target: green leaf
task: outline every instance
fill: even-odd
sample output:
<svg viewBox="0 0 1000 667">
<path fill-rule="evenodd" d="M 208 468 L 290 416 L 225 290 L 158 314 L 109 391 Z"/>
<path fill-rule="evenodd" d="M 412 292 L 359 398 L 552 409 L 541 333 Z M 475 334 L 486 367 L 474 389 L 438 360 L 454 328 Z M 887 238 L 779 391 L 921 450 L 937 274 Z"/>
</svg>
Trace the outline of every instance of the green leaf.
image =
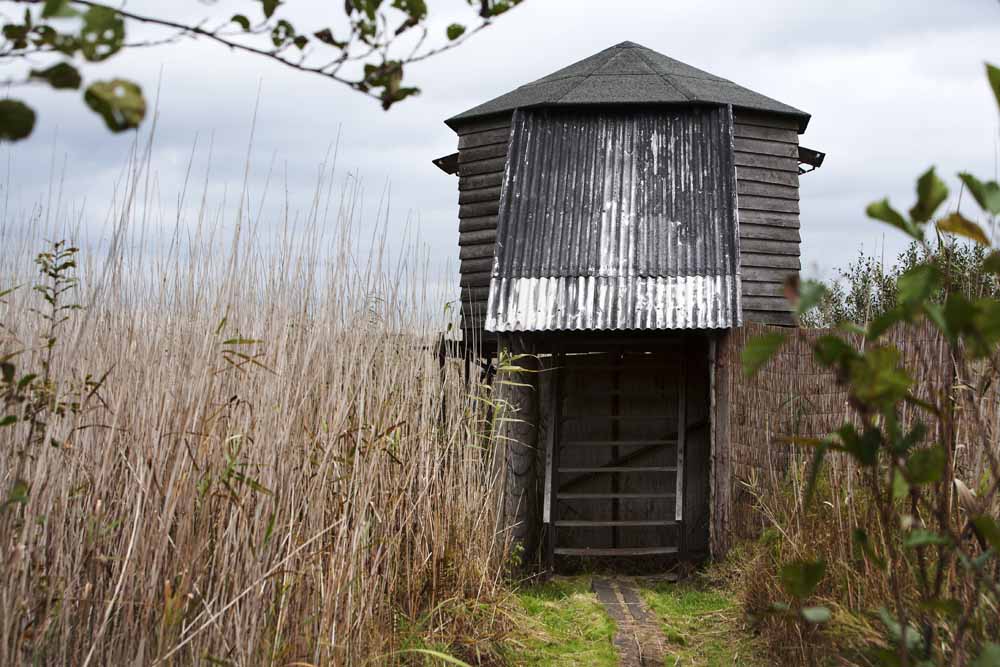
<svg viewBox="0 0 1000 667">
<path fill-rule="evenodd" d="M 928 484 L 938 482 L 943 477 L 946 458 L 944 449 L 937 445 L 916 450 L 908 457 L 905 468 L 907 480 L 912 484 Z"/>
<path fill-rule="evenodd" d="M 983 210 L 989 213 L 996 215 L 1000 214 L 1000 185 L 995 181 L 980 182 L 976 177 L 969 173 L 963 172 L 958 175 Z"/>
<path fill-rule="evenodd" d="M 909 306 L 916 306 L 927 300 L 940 286 L 942 279 L 941 273 L 934 264 L 921 264 L 907 271 L 900 276 L 897 282 L 897 297 L 900 302 Z"/>
<path fill-rule="evenodd" d="M 981 537 L 988 542 L 994 551 L 1000 554 L 1000 528 L 995 519 L 989 516 L 982 515 L 971 519 L 971 522 Z"/>
<path fill-rule="evenodd" d="M 808 597 L 815 591 L 825 572 L 825 561 L 815 561 L 797 560 L 786 564 L 781 568 L 779 576 L 782 584 L 786 592 L 793 597 L 800 599 Z"/>
<path fill-rule="evenodd" d="M 1000 69 L 990 63 L 986 63 L 987 77 L 994 94 L 996 101 L 1000 107 Z"/>
<path fill-rule="evenodd" d="M 18 381 L 17 386 L 18 391 L 21 391 L 29 385 L 38 377 L 37 374 L 29 373 L 24 376 Z"/>
<path fill-rule="evenodd" d="M 271 33 L 272 42 L 275 47 L 280 47 L 284 45 L 288 42 L 294 39 L 296 33 L 292 24 L 286 20 L 282 19 L 277 22 Z"/>
<path fill-rule="evenodd" d="M 914 548 L 932 545 L 942 545 L 949 544 L 950 540 L 946 537 L 929 530 L 923 529 L 913 529 L 906 537 L 904 541 L 904 546 L 908 548 Z"/>
<path fill-rule="evenodd" d="M 893 499 L 898 501 L 906 498 L 910 492 L 910 486 L 903 474 L 898 469 L 893 471 L 892 488 L 892 493 Z"/>
<path fill-rule="evenodd" d="M 111 8 L 102 6 L 92 6 L 83 14 L 83 25 L 80 32 L 79 41 L 80 50 L 84 58 L 91 62 L 98 62 L 106 60 L 115 54 L 122 48 L 125 35 L 125 26 L 124 21 L 117 11 Z"/>
<path fill-rule="evenodd" d="M 809 470 L 805 492 L 805 502 L 807 506 L 811 504 L 815 491 L 817 481 L 827 452 L 829 448 L 829 443 L 823 442 L 816 448 Z"/>
<path fill-rule="evenodd" d="M 84 98 L 88 106 L 103 118 L 108 128 L 113 132 L 119 132 L 138 127 L 144 118 L 146 110 L 146 103 L 140 87 L 135 83 L 121 79 L 95 82 L 87 88 Z"/>
<path fill-rule="evenodd" d="M 909 312 L 909 308 L 895 307 L 886 310 L 882 313 L 878 315 L 869 322 L 865 336 L 868 341 L 875 341 L 899 322 L 911 319 Z"/>
<path fill-rule="evenodd" d="M 459 38 L 466 32 L 466 28 L 463 24 L 453 23 L 448 26 L 446 32 L 448 40 L 451 41 L 457 40 Z"/>
<path fill-rule="evenodd" d="M 939 206 L 948 198 L 948 188 L 935 173 L 933 166 L 918 178 L 916 191 L 918 199 L 916 203 L 910 210 L 911 219 L 916 222 L 923 223 L 930 220 Z"/>
<path fill-rule="evenodd" d="M 393 0 L 392 7 L 404 12 L 408 15 L 408 21 L 414 24 L 420 22 L 426 18 L 428 11 L 425 0 Z"/>
<path fill-rule="evenodd" d="M 958 212 L 954 212 L 936 222 L 938 230 L 971 239 L 980 244 L 985 246 L 989 246 L 990 242 L 983 229 L 977 224 L 967 219 Z"/>
<path fill-rule="evenodd" d="M 807 621 L 814 624 L 822 624 L 830 621 L 832 615 L 829 609 L 823 606 L 812 606 L 810 607 L 806 607 L 801 610 L 802 617 Z"/>
<path fill-rule="evenodd" d="M 943 317 L 949 333 L 956 336 L 964 334 L 972 329 L 976 316 L 976 306 L 960 292 L 952 292 L 947 298 L 943 310 Z"/>
<path fill-rule="evenodd" d="M 261 0 L 264 16 L 269 19 L 274 13 L 279 5 L 282 4 L 281 0 Z"/>
<path fill-rule="evenodd" d="M 856 350 L 848 343 L 836 335 L 825 335 L 818 338 L 813 345 L 814 356 L 821 365 L 828 368 L 835 366 L 846 367 L 847 364 L 858 356 Z"/>
<path fill-rule="evenodd" d="M 917 225 L 906 219 L 892 207 L 887 199 L 882 200 L 871 204 L 867 207 L 866 212 L 869 217 L 885 222 L 897 228 L 918 241 L 923 241 L 924 237 L 923 230 Z"/>
<path fill-rule="evenodd" d="M 911 652 L 919 651 L 924 643 L 921 635 L 915 628 L 908 624 L 904 631 L 901 625 L 884 606 L 879 609 L 879 615 L 883 623 L 886 627 L 891 637 L 895 643 L 905 643 L 905 645 Z"/>
<path fill-rule="evenodd" d="M 32 133 L 36 119 L 36 114 L 32 109 L 22 102 L 10 98 L 0 100 L 0 141 L 18 141 L 26 138 Z"/>
<path fill-rule="evenodd" d="M 54 65 L 44 70 L 31 70 L 30 77 L 34 79 L 40 79 L 49 83 L 54 89 L 77 89 L 80 87 L 82 80 L 80 73 L 76 68 L 68 63 L 63 62 Z"/>
<path fill-rule="evenodd" d="M 1000 667 L 1000 644 L 991 642 L 985 644 L 981 652 L 970 667 Z M 997 81 L 997 92 L 998 100 L 1000 100 L 1000 80 Z"/>
<path fill-rule="evenodd" d="M 741 354 L 743 373 L 748 376 L 753 376 L 761 369 L 780 348 L 787 338 L 786 334 L 774 332 L 753 337 L 748 341 Z"/>
<path fill-rule="evenodd" d="M 853 425 L 846 424 L 836 431 L 843 444 L 843 449 L 854 457 L 862 466 L 869 467 L 875 465 L 881 445 L 881 434 L 877 429 L 868 427 L 860 436 Z"/>
<path fill-rule="evenodd" d="M 18 420 L 17 416 L 13 415 L 6 415 L 0 419 L 0 427 L 10 426 L 16 423 Z"/>
<path fill-rule="evenodd" d="M 805 280 L 799 285 L 798 294 L 798 298 L 796 304 L 796 315 L 800 317 L 819 305 L 828 292 L 828 290 L 824 284 L 820 282 L 812 280 Z"/>
<path fill-rule="evenodd" d="M 10 505 L 19 504 L 23 505 L 28 503 L 29 496 L 29 485 L 23 480 L 17 478 L 12 484 L 6 500 L 1 507 L 5 508 Z"/>
<path fill-rule="evenodd" d="M 995 274 L 1000 274 L 1000 251 L 994 251 L 987 256 L 983 261 L 981 267 L 983 271 Z"/>
<path fill-rule="evenodd" d="M 69 0 L 45 0 L 42 11 L 42 18 L 66 18 L 76 16 L 80 13 L 71 7 Z"/>
<path fill-rule="evenodd" d="M 325 28 L 314 33 L 313 36 L 320 41 L 331 46 L 343 49 L 348 45 L 347 43 L 336 39 L 329 28 Z"/>
<path fill-rule="evenodd" d="M 236 14 L 231 18 L 231 22 L 238 24 L 244 31 L 249 31 L 251 28 L 251 24 L 249 19 L 244 15 L 240 14 Z"/>
<path fill-rule="evenodd" d="M 864 403 L 872 405 L 884 411 L 890 409 L 908 395 L 912 381 L 906 371 L 900 364 L 900 353 L 894 346 L 870 347 L 864 355 L 850 364 L 851 389 L 855 397 Z"/>
<path fill-rule="evenodd" d="M 866 532 L 860 528 L 854 528 L 852 535 L 853 542 L 857 550 L 859 550 L 866 559 L 881 569 L 885 569 L 885 562 L 876 552 Z"/>
</svg>

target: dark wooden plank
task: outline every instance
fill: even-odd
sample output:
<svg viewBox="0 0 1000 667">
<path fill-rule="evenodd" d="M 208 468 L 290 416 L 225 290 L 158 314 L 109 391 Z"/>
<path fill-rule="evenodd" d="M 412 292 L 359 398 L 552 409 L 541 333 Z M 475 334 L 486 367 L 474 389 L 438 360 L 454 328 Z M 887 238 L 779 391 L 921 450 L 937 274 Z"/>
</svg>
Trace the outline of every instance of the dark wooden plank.
<svg viewBox="0 0 1000 667">
<path fill-rule="evenodd" d="M 490 216 L 470 218 L 460 219 L 459 224 L 459 233 L 487 230 L 495 230 L 497 226 L 497 216 Z"/>
<path fill-rule="evenodd" d="M 563 500 L 594 500 L 611 499 L 634 500 L 668 499 L 676 497 L 674 493 L 574 493 L 570 492 L 568 493 L 557 493 L 557 498 Z"/>
<path fill-rule="evenodd" d="M 461 175 L 459 181 L 459 190 L 461 191 L 495 187 L 501 187 L 504 175 L 502 170 L 496 172 L 471 175 Z"/>
<path fill-rule="evenodd" d="M 462 177 L 467 176 L 491 173 L 498 173 L 503 174 L 506 164 L 506 157 L 500 157 L 498 158 L 490 159 L 464 163 L 460 163 L 459 168 L 459 173 Z"/>
<path fill-rule="evenodd" d="M 782 157 L 798 160 L 798 148 L 797 144 L 791 144 L 766 140 L 752 139 L 738 137 L 734 139 L 734 146 L 735 150 L 743 152 Z M 461 162 L 461 152 L 459 158 Z"/>
<path fill-rule="evenodd" d="M 458 146 L 459 150 L 474 148 L 493 144 L 508 143 L 511 133 L 510 124 L 504 126 L 492 129 L 466 134 L 460 136 Z"/>
<path fill-rule="evenodd" d="M 469 303 L 479 302 L 486 303 L 488 299 L 489 291 L 489 287 L 478 287 L 474 288 L 466 288 L 462 289 L 462 300 Z"/>
<path fill-rule="evenodd" d="M 780 297 L 784 298 L 785 290 L 784 284 L 779 282 L 766 282 L 741 280 L 741 290 L 744 297 L 749 296 L 757 296 Z"/>
<path fill-rule="evenodd" d="M 798 135 L 795 130 L 774 128 L 763 126 L 734 123 L 734 136 L 738 137 L 763 140 L 776 141 L 798 145 Z"/>
<path fill-rule="evenodd" d="M 554 550 L 555 555 L 583 557 L 638 557 L 643 556 L 666 555 L 677 553 L 677 547 L 634 547 L 612 548 L 575 548 L 559 547 Z"/>
<path fill-rule="evenodd" d="M 501 187 L 492 187 L 462 190 L 460 190 L 459 199 L 459 204 L 462 205 L 480 202 L 493 201 L 499 202 L 501 191 Z"/>
<path fill-rule="evenodd" d="M 455 126 L 454 130 L 460 137 L 463 136 L 506 127 L 509 128 L 512 123 L 512 112 L 503 112 L 503 113 L 479 119 L 459 121 Z"/>
<path fill-rule="evenodd" d="M 477 322 L 480 327 L 484 323 L 488 305 L 486 301 L 463 301 L 462 306 L 463 316 L 471 319 Z M 469 288 L 464 288 L 463 292 L 469 290 Z"/>
<path fill-rule="evenodd" d="M 638 446 L 669 446 L 678 444 L 676 439 L 660 439 L 656 440 L 597 440 L 567 441 L 562 444 L 566 447 L 596 447 L 619 446 L 625 447 Z"/>
<path fill-rule="evenodd" d="M 768 197 L 782 199 L 795 200 L 799 200 L 799 192 L 797 187 L 770 183 L 763 183 L 751 181 L 737 180 L 737 193 L 742 196 L 746 195 Z M 499 191 L 496 196 L 499 198 Z"/>
<path fill-rule="evenodd" d="M 460 280 L 460 287 L 481 287 L 490 285 L 491 272 L 487 271 L 485 272 L 462 274 Z"/>
<path fill-rule="evenodd" d="M 559 473 L 633 473 L 656 472 L 676 472 L 677 467 L 657 466 L 602 466 L 600 467 L 566 467 L 557 469 Z"/>
<path fill-rule="evenodd" d="M 507 143 L 502 144 L 496 144 L 461 150 L 459 153 L 459 165 L 463 164 L 507 156 Z"/>
<path fill-rule="evenodd" d="M 678 525 L 676 521 L 668 520 L 630 520 L 608 521 L 565 520 L 564 520 L 554 522 L 559 527 L 588 528 L 609 527 L 666 527 Z"/>
<path fill-rule="evenodd" d="M 495 249 L 495 244 L 491 242 L 477 245 L 469 245 L 461 247 L 459 256 L 460 260 L 493 257 Z"/>
<path fill-rule="evenodd" d="M 774 282 L 783 283 L 786 278 L 790 275 L 796 275 L 797 271 L 783 268 L 769 267 L 745 266 L 741 268 L 741 280 L 765 282 Z"/>
<path fill-rule="evenodd" d="M 743 267 L 762 267 L 798 270 L 801 268 L 799 256 L 771 255 L 745 252 L 741 251 L 740 256 L 740 262 Z"/>
<path fill-rule="evenodd" d="M 798 159 L 781 157 L 736 151 L 734 154 L 734 161 L 737 167 L 749 167 L 770 169 L 798 174 Z M 463 166 L 460 164 L 460 173 L 466 173 Z"/>
<path fill-rule="evenodd" d="M 757 311 L 766 311 L 789 312 L 793 309 L 788 301 L 783 297 L 749 296 L 742 297 L 742 304 L 744 311 L 750 310 Z"/>
<path fill-rule="evenodd" d="M 487 230 L 464 232 L 459 235 L 459 246 L 479 245 L 489 243 L 494 243 L 496 239 L 496 229 L 487 229 Z"/>
<path fill-rule="evenodd" d="M 738 124 L 747 125 L 756 125 L 784 129 L 788 129 L 797 131 L 799 127 L 799 121 L 788 116 L 765 112 L 745 110 L 734 110 L 734 122 Z"/>
<path fill-rule="evenodd" d="M 789 186 L 798 188 L 799 183 L 799 175 L 797 170 L 793 173 L 765 168 L 758 168 L 751 166 L 742 166 L 737 168 L 737 177 L 738 181 L 749 181 L 765 183 L 771 183 Z M 463 188 L 460 181 L 460 189 Z"/>
<path fill-rule="evenodd" d="M 738 199 L 738 205 L 740 210 L 751 210 L 786 213 L 799 213 L 799 205 L 797 200 L 780 199 L 768 197 L 750 196 L 740 196 Z"/>
<path fill-rule="evenodd" d="M 800 255 L 800 244 L 796 242 L 756 239 L 740 239 L 740 246 L 741 253 L 747 252 L 763 254 L 798 256 Z"/>
<path fill-rule="evenodd" d="M 766 311 L 754 311 L 744 309 L 743 316 L 744 322 L 754 322 L 777 325 L 788 326 L 793 326 L 795 322 L 794 316 L 790 313 Z"/>
<path fill-rule="evenodd" d="M 738 215 L 740 224 L 748 223 L 798 229 L 800 225 L 799 220 L 799 215 L 796 213 L 790 213 L 750 210 L 745 210 L 741 208 Z"/>
<path fill-rule="evenodd" d="M 499 199 L 496 200 L 467 204 L 459 206 L 459 219 L 470 218 L 477 218 L 485 216 L 497 216 L 499 208 Z"/>
<path fill-rule="evenodd" d="M 471 273 L 489 272 L 492 271 L 493 263 L 494 262 L 493 258 L 481 258 L 479 259 L 469 259 L 460 262 L 460 272 L 464 274 Z"/>
<path fill-rule="evenodd" d="M 801 240 L 799 231 L 797 228 L 764 224 L 758 224 L 746 222 L 742 219 L 739 226 L 739 233 L 742 245 L 743 239 L 762 239 L 788 241 L 799 243 Z"/>
</svg>

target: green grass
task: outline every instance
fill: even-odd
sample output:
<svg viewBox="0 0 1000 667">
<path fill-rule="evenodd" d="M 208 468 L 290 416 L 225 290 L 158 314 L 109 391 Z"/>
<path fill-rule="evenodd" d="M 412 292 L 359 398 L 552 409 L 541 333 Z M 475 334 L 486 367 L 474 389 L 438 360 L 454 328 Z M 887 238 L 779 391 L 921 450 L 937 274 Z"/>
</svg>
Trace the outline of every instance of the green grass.
<svg viewBox="0 0 1000 667">
<path fill-rule="evenodd" d="M 661 620 L 670 651 L 679 664 L 688 667 L 728 667 L 735 664 L 750 666 L 768 664 L 760 658 L 761 648 L 743 626 L 744 620 L 743 613 L 733 595 L 696 577 L 680 583 L 662 582 L 640 589 L 645 601 Z"/>
<path fill-rule="evenodd" d="M 544 584 L 525 588 L 517 594 L 525 619 L 509 646 L 509 664 L 528 667 L 569 666 L 616 667 L 617 659 L 612 640 L 616 625 L 606 614 L 590 588 L 590 579 L 586 577 L 556 578 Z"/>
</svg>

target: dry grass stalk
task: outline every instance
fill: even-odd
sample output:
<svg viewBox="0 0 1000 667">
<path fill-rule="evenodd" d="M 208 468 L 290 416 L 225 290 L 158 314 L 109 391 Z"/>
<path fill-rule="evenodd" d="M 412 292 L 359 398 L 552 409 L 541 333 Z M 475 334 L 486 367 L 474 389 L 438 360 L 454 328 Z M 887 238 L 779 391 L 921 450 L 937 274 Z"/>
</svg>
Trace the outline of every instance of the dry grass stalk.
<svg viewBox="0 0 1000 667">
<path fill-rule="evenodd" d="M 497 481 L 483 404 L 453 363 L 440 371 L 435 351 L 444 299 L 428 290 L 429 269 L 413 251 L 390 263 L 381 228 L 371 255 L 358 255 L 360 191 L 350 185 L 334 194 L 331 168 L 324 170 L 305 221 L 285 217 L 277 244 L 266 241 L 266 229 L 241 206 L 235 233 L 228 235 L 205 201 L 189 223 L 180 211 L 172 231 L 156 243 L 148 160 L 135 159 L 110 210 L 115 229 L 110 242 L 81 252 L 80 286 L 66 296 L 85 306 L 60 328 L 51 368 L 55 394 L 63 401 L 78 397 L 87 375 L 107 378 L 76 410 L 47 420 L 43 445 L 25 446 L 27 425 L 0 429 L 0 488 L 6 493 L 19 478 L 29 483 L 27 503 L 7 505 L 0 516 L 0 664 L 186 664 L 212 660 L 235 665 L 386 664 L 389 654 L 413 639 L 457 645 L 460 655 L 489 654 L 486 640 L 502 630 L 504 617 L 493 612 L 503 563 L 503 544 L 497 542 Z M 23 286 L 0 304 L 0 351 L 25 350 L 16 363 L 25 372 L 40 365 L 45 322 L 33 313 L 38 296 Z M 0 287 L 36 280 L 31 260 L 46 238 L 63 238 L 66 230 L 22 217 L 0 225 Z"/>
</svg>

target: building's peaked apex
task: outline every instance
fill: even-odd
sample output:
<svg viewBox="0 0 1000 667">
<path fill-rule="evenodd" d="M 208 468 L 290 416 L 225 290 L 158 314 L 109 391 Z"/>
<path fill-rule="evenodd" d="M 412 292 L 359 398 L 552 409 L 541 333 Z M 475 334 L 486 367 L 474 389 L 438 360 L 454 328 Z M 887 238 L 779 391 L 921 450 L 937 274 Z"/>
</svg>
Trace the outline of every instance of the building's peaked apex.
<svg viewBox="0 0 1000 667">
<path fill-rule="evenodd" d="M 453 127 L 465 121 L 512 111 L 519 108 L 608 105 L 703 104 L 731 105 L 737 108 L 792 116 L 799 122 L 799 132 L 804 131 L 809 119 L 809 114 L 711 73 L 704 71 L 631 41 L 624 41 L 448 119 L 447 123 Z"/>
</svg>

